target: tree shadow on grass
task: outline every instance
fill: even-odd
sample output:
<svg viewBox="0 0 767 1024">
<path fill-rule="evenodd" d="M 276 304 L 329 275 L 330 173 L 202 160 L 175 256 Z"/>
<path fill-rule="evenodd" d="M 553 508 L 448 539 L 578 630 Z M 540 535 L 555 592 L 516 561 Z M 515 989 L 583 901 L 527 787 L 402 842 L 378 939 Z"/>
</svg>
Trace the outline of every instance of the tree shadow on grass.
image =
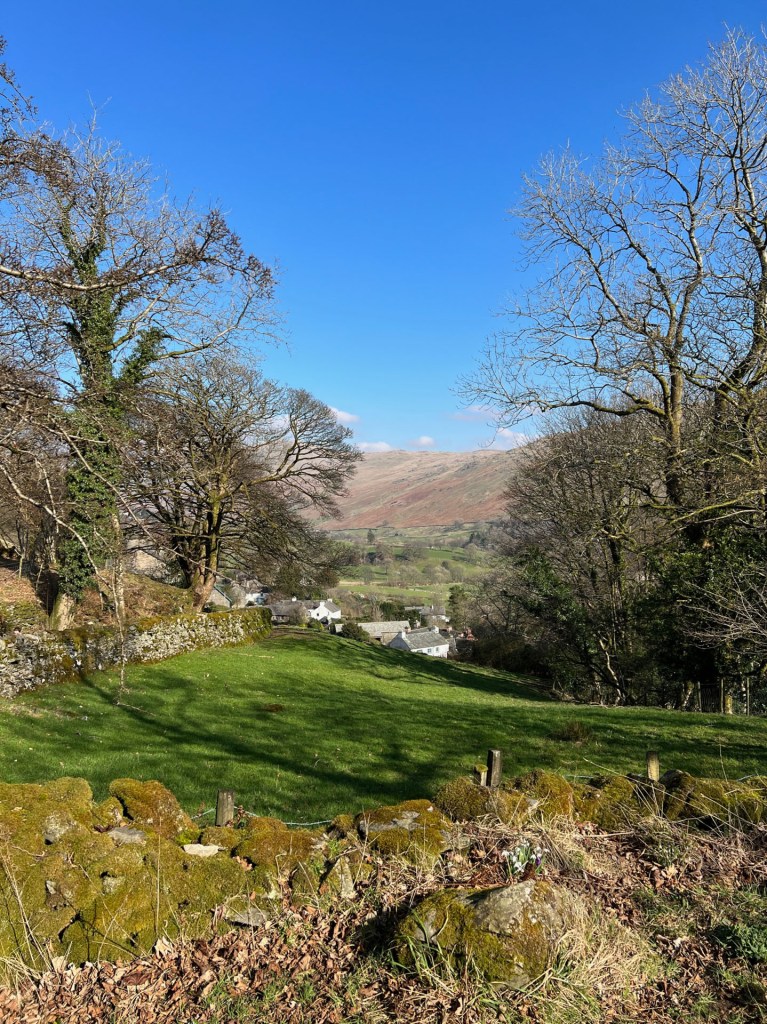
<svg viewBox="0 0 767 1024">
<path fill-rule="evenodd" d="M 404 668 L 411 682 L 440 682 L 488 694 L 496 694 L 541 703 L 550 703 L 555 699 L 542 690 L 540 682 L 533 679 L 528 680 L 499 670 L 487 669 L 469 663 L 405 652 L 368 643 L 332 637 L 318 636 L 311 638 L 318 643 L 324 643 L 323 654 L 334 658 L 345 667 L 367 673 L 375 678 L 387 679 L 389 671 L 401 676 Z"/>
<path fill-rule="evenodd" d="M 663 767 L 686 767 L 700 758 L 701 732 L 708 734 L 709 716 L 690 716 L 690 732 L 680 728 L 680 716 L 649 709 L 599 709 L 538 700 L 522 687 L 501 688 L 504 680 L 474 673 L 452 663 L 426 664 L 423 656 L 357 649 L 356 644 L 323 644 L 320 661 L 302 642 L 302 657 L 281 657 L 274 645 L 206 652 L 149 666 L 131 666 L 127 692 L 119 692 L 116 676 L 93 674 L 78 684 L 62 684 L 55 703 L 47 690 L 43 706 L 55 705 L 43 718 L 17 716 L 3 756 L 11 777 L 26 781 L 67 773 L 85 775 L 104 796 L 109 780 L 122 776 L 157 778 L 173 790 L 188 810 L 212 806 L 217 788 L 233 788 L 247 809 L 292 820 L 315 820 L 414 797 L 432 797 L 441 782 L 465 772 L 493 746 L 503 750 L 509 775 L 535 768 L 582 765 L 587 774 L 589 761 L 638 770 L 648 745 L 660 749 Z M 717 717 L 710 732 L 727 738 L 727 764 L 757 762 L 764 744 L 753 727 Z M 592 727 L 596 743 L 578 750 L 551 741 L 552 728 L 577 715 Z"/>
<path fill-rule="evenodd" d="M 488 745 L 497 742 L 498 724 L 489 722 L 483 708 L 461 709 L 420 693 L 416 708 L 403 708 L 400 700 L 383 701 L 377 692 L 349 696 L 340 688 L 321 687 L 312 699 L 280 698 L 285 710 L 277 714 L 265 710 L 261 693 L 251 705 L 235 691 L 232 708 L 220 702 L 192 677 L 172 670 L 172 662 L 153 666 L 151 687 L 140 681 L 115 705 L 116 683 L 105 675 L 87 676 L 80 685 L 87 693 L 91 735 L 80 737 L 83 746 L 98 743 L 101 785 L 122 773 L 156 777 L 171 787 L 187 806 L 195 806 L 206 792 L 212 800 L 217 788 L 236 788 L 249 795 L 250 809 L 280 811 L 283 815 L 336 813 L 409 798 L 431 796 L 441 782 L 460 771 L 466 771 Z M 58 739 L 50 743 L 49 763 L 55 763 L 57 742 L 87 730 L 76 719 L 59 722 Z M 30 739 L 36 728 L 31 719 L 26 724 Z M 333 805 L 323 804 L 324 793 Z"/>
</svg>

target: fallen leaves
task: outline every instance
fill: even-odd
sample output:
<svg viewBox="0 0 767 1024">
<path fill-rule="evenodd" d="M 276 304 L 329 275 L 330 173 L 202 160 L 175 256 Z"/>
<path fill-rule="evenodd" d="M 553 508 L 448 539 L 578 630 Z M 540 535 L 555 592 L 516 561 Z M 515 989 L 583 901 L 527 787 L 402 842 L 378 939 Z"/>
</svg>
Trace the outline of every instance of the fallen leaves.
<svg viewBox="0 0 767 1024">
<path fill-rule="evenodd" d="M 380 861 L 371 880 L 358 886 L 358 899 L 350 904 L 292 907 L 286 899 L 278 917 L 255 929 L 237 930 L 199 942 L 158 940 L 150 955 L 127 964 L 97 963 L 74 968 L 58 957 L 44 975 L 23 977 L 14 989 L 0 987 L 0 1024 L 220 1024 L 237 1019 L 269 1020 L 275 1024 L 339 1024 L 354 1017 L 419 1024 L 470 1024 L 503 1019 L 504 1000 L 489 1006 L 469 978 L 457 987 L 395 970 L 385 956 L 387 939 L 399 914 L 428 893 L 447 886 L 483 887 L 508 883 L 503 852 L 516 837 L 506 829 L 478 824 L 466 828 L 472 840 L 464 855 L 448 858 L 441 871 L 426 873 Z M 648 923 L 639 894 L 649 891 L 656 899 L 684 899 L 730 886 L 767 885 L 767 830 L 756 831 L 750 845 L 735 837 L 701 837 L 687 856 L 670 864 L 655 863 L 640 840 L 627 833 L 610 836 L 575 826 L 572 833 L 587 841 L 593 864 L 610 864 L 608 871 L 544 863 L 546 876 L 577 891 L 621 923 L 642 931 L 671 970 L 659 978 L 637 977 L 632 998 L 637 1016 L 626 1017 L 626 1008 L 613 1003 L 598 984 L 595 989 L 603 1021 L 640 1020 L 645 1024 L 665 1024 L 687 1018 L 698 999 L 715 1000 L 725 1018 L 731 1003 L 721 983 L 723 951 L 706 939 L 705 929 L 681 928 L 671 934 Z M 534 1024 L 540 1022 L 540 1007 L 524 993 L 513 997 L 513 1016 Z"/>
</svg>

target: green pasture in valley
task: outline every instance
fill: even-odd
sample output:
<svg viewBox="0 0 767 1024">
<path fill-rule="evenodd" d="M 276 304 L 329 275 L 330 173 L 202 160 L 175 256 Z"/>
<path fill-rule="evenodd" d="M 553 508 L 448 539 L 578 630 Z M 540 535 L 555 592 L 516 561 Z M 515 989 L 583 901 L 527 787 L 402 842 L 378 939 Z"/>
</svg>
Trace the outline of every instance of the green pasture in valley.
<svg viewBox="0 0 767 1024">
<path fill-rule="evenodd" d="M 767 771 L 767 720 L 680 713 L 645 708 L 611 709 L 553 702 L 520 679 L 501 673 L 308 632 L 277 637 L 253 646 L 196 652 L 153 665 L 128 667 L 124 690 L 116 673 L 95 674 L 79 682 L 43 688 L 0 705 L 0 781 L 39 781 L 62 775 L 84 776 L 101 797 L 112 778 L 158 779 L 171 788 L 191 813 L 212 806 L 218 788 L 233 788 L 246 809 L 296 822 L 320 820 L 373 805 L 433 794 L 442 782 L 469 769 L 491 746 L 503 749 L 507 775 L 545 766 L 575 775 L 641 770 L 648 747 L 660 751 L 662 768 L 679 767 L 697 774 L 734 778 Z M 556 736 L 573 719 L 582 723 L 590 737 L 579 745 Z"/>
</svg>

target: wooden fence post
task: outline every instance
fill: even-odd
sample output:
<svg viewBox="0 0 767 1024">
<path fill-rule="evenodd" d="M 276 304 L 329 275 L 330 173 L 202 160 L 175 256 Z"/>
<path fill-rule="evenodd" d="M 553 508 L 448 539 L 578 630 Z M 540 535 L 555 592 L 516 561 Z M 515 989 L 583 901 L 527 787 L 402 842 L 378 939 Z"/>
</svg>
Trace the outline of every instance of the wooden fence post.
<svg viewBox="0 0 767 1024">
<path fill-rule="evenodd" d="M 221 827 L 234 819 L 235 790 L 218 790 L 217 795 L 215 825 Z"/>
<path fill-rule="evenodd" d="M 473 779 L 476 784 L 483 787 L 487 786 L 487 782 L 488 770 L 486 766 L 480 764 L 476 764 L 473 770 Z"/>
<path fill-rule="evenodd" d="M 498 749 L 491 749 L 488 751 L 487 766 L 487 785 L 491 788 L 498 788 L 501 782 L 502 770 L 502 752 Z"/>
<path fill-rule="evenodd" d="M 656 751 L 648 751 L 646 754 L 646 773 L 649 780 L 653 782 L 658 782 L 660 778 L 660 769 L 659 756 Z"/>
</svg>

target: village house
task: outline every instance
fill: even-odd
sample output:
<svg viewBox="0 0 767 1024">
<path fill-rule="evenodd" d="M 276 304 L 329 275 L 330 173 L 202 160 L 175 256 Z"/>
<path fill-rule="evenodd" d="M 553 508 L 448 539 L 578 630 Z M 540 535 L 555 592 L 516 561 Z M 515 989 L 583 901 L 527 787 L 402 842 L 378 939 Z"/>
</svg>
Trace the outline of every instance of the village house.
<svg viewBox="0 0 767 1024">
<path fill-rule="evenodd" d="M 342 611 L 340 607 L 332 601 L 324 599 L 319 601 L 312 601 L 304 602 L 310 617 L 325 624 L 328 624 L 341 619 Z"/>
<path fill-rule="evenodd" d="M 436 657 L 448 658 L 450 643 L 448 639 L 442 636 L 437 627 L 426 630 L 414 630 L 408 633 L 403 629 L 386 645 L 391 648 Z"/>
<path fill-rule="evenodd" d="M 389 621 L 360 622 L 359 626 L 374 639 L 379 640 L 383 645 L 387 645 L 400 631 L 407 631 L 410 627 L 410 623 L 406 620 L 393 620 Z"/>
<path fill-rule="evenodd" d="M 332 601 L 326 599 L 318 600 L 300 600 L 294 597 L 290 600 L 274 601 L 266 606 L 272 611 L 272 624 L 298 624 L 313 619 L 325 625 L 329 625 L 341 619 L 342 609 Z"/>
</svg>

